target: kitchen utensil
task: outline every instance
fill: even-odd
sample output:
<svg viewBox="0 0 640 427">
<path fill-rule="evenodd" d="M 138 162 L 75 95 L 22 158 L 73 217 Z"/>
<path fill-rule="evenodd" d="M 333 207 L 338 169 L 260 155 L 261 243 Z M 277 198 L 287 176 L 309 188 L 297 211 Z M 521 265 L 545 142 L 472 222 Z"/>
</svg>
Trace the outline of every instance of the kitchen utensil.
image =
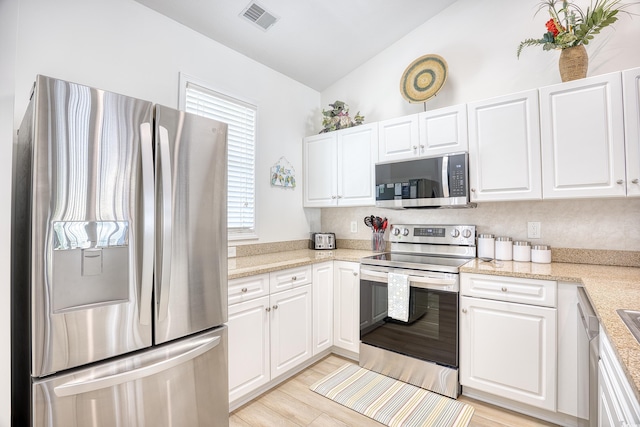
<svg viewBox="0 0 640 427">
<path fill-rule="evenodd" d="M 481 261 L 486 263 L 490 263 L 494 265 L 494 267 L 499 268 L 504 266 L 504 264 L 493 258 L 487 257 L 478 257 Z"/>
</svg>

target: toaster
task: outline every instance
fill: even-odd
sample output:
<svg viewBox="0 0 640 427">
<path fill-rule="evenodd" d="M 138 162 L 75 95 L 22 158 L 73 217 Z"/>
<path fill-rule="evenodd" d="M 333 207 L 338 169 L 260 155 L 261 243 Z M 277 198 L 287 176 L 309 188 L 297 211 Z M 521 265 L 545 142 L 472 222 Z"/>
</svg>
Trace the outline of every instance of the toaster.
<svg viewBox="0 0 640 427">
<path fill-rule="evenodd" d="M 335 233 L 321 233 L 317 232 L 315 233 L 311 233 L 310 245 L 310 249 L 321 250 L 332 249 L 336 249 L 335 238 Z"/>
</svg>

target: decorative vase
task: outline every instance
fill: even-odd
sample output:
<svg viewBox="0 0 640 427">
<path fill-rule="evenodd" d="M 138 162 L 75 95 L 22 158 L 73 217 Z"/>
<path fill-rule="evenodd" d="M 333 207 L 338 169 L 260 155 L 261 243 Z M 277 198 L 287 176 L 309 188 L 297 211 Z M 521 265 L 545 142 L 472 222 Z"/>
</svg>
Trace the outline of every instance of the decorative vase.
<svg viewBox="0 0 640 427">
<path fill-rule="evenodd" d="M 579 45 L 563 49 L 562 49 L 559 61 L 559 69 L 562 81 L 565 82 L 582 78 L 585 78 L 587 74 L 588 64 L 588 56 L 584 45 Z"/>
</svg>

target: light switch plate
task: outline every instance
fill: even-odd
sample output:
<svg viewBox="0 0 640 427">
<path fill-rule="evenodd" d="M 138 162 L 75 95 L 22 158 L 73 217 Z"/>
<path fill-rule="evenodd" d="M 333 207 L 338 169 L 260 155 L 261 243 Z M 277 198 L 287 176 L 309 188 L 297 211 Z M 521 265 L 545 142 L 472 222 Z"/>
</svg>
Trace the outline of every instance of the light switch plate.
<svg viewBox="0 0 640 427">
<path fill-rule="evenodd" d="M 228 257 L 231 258 L 236 257 L 236 247 L 234 246 L 229 246 L 228 249 Z"/>
<path fill-rule="evenodd" d="M 351 225 L 350 230 L 352 233 L 357 233 L 357 221 L 351 221 Z"/>
</svg>

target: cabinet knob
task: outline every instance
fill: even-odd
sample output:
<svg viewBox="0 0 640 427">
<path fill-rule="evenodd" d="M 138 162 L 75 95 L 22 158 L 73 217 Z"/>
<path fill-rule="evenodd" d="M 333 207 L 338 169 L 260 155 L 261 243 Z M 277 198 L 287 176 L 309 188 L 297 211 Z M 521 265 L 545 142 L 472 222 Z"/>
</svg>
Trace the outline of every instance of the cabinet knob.
<svg viewBox="0 0 640 427">
<path fill-rule="evenodd" d="M 466 314 L 467 313 L 467 309 L 463 308 L 461 311 L 463 311 L 461 312 Z"/>
<path fill-rule="evenodd" d="M 501 288 L 502 292 L 507 292 L 507 288 L 505 287 L 503 287 Z"/>
<path fill-rule="evenodd" d="M 297 280 L 297 276 L 292 276 L 292 281 L 296 281 Z"/>
<path fill-rule="evenodd" d="M 275 310 L 278 309 L 278 305 L 277 304 L 273 306 L 274 311 Z"/>
<path fill-rule="evenodd" d="M 245 293 L 249 290 L 246 288 L 247 287 L 241 289 L 242 294 L 243 293 Z"/>
<path fill-rule="evenodd" d="M 622 184 L 624 183 L 624 180 L 620 179 L 616 181 L 616 183 L 621 185 Z"/>
<path fill-rule="evenodd" d="M 337 197 L 334 195 L 331 196 L 332 199 L 336 199 Z"/>
<path fill-rule="evenodd" d="M 344 196 L 338 195 L 337 198 L 340 199 Z"/>
<path fill-rule="evenodd" d="M 270 312 L 271 310 L 271 308 L 270 307 L 266 307 L 265 311 L 266 309 L 266 312 Z"/>
<path fill-rule="evenodd" d="M 631 181 L 633 184 L 638 184 L 640 182 L 638 178 L 634 179 Z"/>
<path fill-rule="evenodd" d="M 421 150 L 421 152 L 424 152 L 425 146 L 421 144 L 420 146 Z"/>
<path fill-rule="evenodd" d="M 418 148 L 415 144 L 413 147 L 414 152 L 417 151 L 417 147 Z"/>
<path fill-rule="evenodd" d="M 474 192 L 475 194 L 476 190 L 475 188 L 471 188 L 471 192 Z"/>
<path fill-rule="evenodd" d="M 358 276 L 358 273 L 357 272 L 353 272 L 354 277 L 355 276 Z"/>
</svg>

